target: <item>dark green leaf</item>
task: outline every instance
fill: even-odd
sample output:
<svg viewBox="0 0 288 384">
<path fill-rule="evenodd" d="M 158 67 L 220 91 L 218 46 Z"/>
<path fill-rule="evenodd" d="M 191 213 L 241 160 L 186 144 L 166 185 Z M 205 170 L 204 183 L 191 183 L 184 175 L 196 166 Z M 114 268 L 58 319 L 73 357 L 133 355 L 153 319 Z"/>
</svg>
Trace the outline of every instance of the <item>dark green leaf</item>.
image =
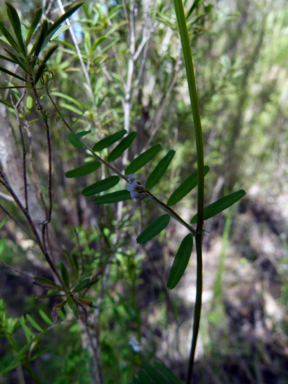
<svg viewBox="0 0 288 384">
<path fill-rule="evenodd" d="M 141 384 L 141 382 L 138 378 L 134 377 L 131 383 L 132 384 Z"/>
<path fill-rule="evenodd" d="M 90 281 L 90 278 L 86 278 L 84 279 L 79 283 L 78 283 L 72 291 L 74 293 L 81 291 Z"/>
<path fill-rule="evenodd" d="M 193 238 L 191 234 L 188 234 L 182 241 L 180 245 L 175 258 L 172 266 L 170 272 L 167 284 L 168 289 L 173 289 L 179 282 L 183 275 L 188 264 L 191 254 L 193 246 Z"/>
<path fill-rule="evenodd" d="M 1 20 L 0 23 L 0 30 L 8 42 L 14 49 L 16 52 L 20 53 L 21 51 L 21 50 L 17 43 L 9 32 L 5 26 L 5 25 Z"/>
<path fill-rule="evenodd" d="M 126 130 L 122 130 L 117 132 L 102 139 L 94 145 L 92 149 L 93 151 L 98 152 L 110 146 L 123 137 L 127 132 Z"/>
<path fill-rule="evenodd" d="M 1 55 L 0 54 L 0 59 L 1 59 L 11 62 L 15 64 L 18 64 L 18 61 L 15 61 L 15 60 L 5 56 Z"/>
<path fill-rule="evenodd" d="M 197 176 L 198 178 L 198 172 L 196 171 L 186 179 L 181 184 L 172 194 L 168 200 L 167 205 L 170 206 L 174 205 L 187 195 L 191 190 L 197 186 L 198 181 Z M 209 166 L 204 166 L 204 175 L 205 177 L 209 170 Z"/>
<path fill-rule="evenodd" d="M 181 384 L 181 383 L 171 371 L 163 364 L 157 361 L 155 361 L 154 364 L 156 368 L 160 371 L 174 384 Z"/>
<path fill-rule="evenodd" d="M 166 155 L 159 163 L 149 176 L 145 185 L 148 190 L 153 188 L 160 180 L 164 174 L 173 158 L 175 154 L 175 150 L 170 150 Z"/>
<path fill-rule="evenodd" d="M 31 326 L 35 328 L 37 330 L 41 332 L 43 331 L 43 330 L 32 317 L 28 314 L 26 316 L 28 321 L 30 322 Z"/>
<path fill-rule="evenodd" d="M 29 43 L 31 38 L 37 27 L 41 19 L 42 15 L 42 8 L 39 8 L 36 12 L 34 16 L 33 20 L 28 31 L 25 42 L 26 48 Z"/>
<path fill-rule="evenodd" d="M 92 161 L 94 162 L 89 162 L 84 164 L 84 165 L 70 171 L 66 172 L 65 176 L 68 178 L 75 178 L 88 175 L 89 174 L 97 170 L 101 165 L 101 163 L 97 161 Z"/>
<path fill-rule="evenodd" d="M 45 63 L 49 60 L 52 55 L 56 50 L 59 46 L 57 43 L 56 45 L 55 45 L 48 50 L 44 56 L 42 62 Z"/>
<path fill-rule="evenodd" d="M 70 294 L 69 292 L 67 295 L 67 301 L 68 305 L 73 312 L 75 317 L 78 319 L 79 317 L 79 312 L 77 306 L 74 301 L 71 295 Z"/>
<path fill-rule="evenodd" d="M 54 288 L 58 290 L 63 290 L 61 291 L 65 290 L 60 286 L 55 283 L 49 279 L 42 277 L 34 277 L 33 280 L 35 280 L 35 281 L 40 283 Z"/>
<path fill-rule="evenodd" d="M 108 161 L 110 162 L 115 160 L 121 156 L 128 148 L 132 143 L 136 137 L 137 135 L 137 133 L 136 132 L 132 132 L 126 136 L 111 152 L 108 157 Z"/>
<path fill-rule="evenodd" d="M 109 189 L 113 187 L 119 183 L 120 179 L 120 177 L 116 176 L 112 176 L 105 179 L 99 181 L 89 186 L 82 191 L 82 193 L 84 196 L 88 196 L 96 194 Z"/>
<path fill-rule="evenodd" d="M 86 135 L 90 133 L 92 131 L 82 131 L 75 134 L 69 133 L 68 138 L 69 142 L 76 148 L 79 149 L 84 147 L 84 145 L 77 139 L 79 139 Z"/>
<path fill-rule="evenodd" d="M 68 272 L 66 268 L 66 267 L 62 261 L 60 265 L 61 274 L 63 281 L 67 289 L 69 289 L 69 277 Z"/>
<path fill-rule="evenodd" d="M 150 160 L 152 160 L 157 153 L 161 150 L 161 145 L 157 144 L 138 156 L 138 157 L 133 160 L 127 167 L 124 174 L 129 175 L 134 173 L 137 171 L 147 164 Z"/>
<path fill-rule="evenodd" d="M 157 235 L 164 229 L 166 228 L 169 223 L 170 219 L 170 214 L 166 214 L 159 217 L 144 230 L 137 238 L 137 242 L 141 244 L 146 242 L 148 241 Z"/>
<path fill-rule="evenodd" d="M 245 191 L 241 189 L 241 190 L 235 192 L 220 199 L 204 208 L 203 216 L 203 220 L 206 220 L 214 216 L 233 205 L 234 204 L 242 198 L 246 193 Z M 197 223 L 198 215 L 197 213 L 192 219 L 191 222 L 193 224 Z"/>
<path fill-rule="evenodd" d="M 5 101 L 0 99 L 0 103 L 1 103 L 7 106 L 8 107 L 13 109 L 13 108 L 12 104 L 9 103 Z"/>
<path fill-rule="evenodd" d="M 79 271 L 79 265 L 77 257 L 78 256 L 74 253 L 72 253 L 72 259 L 74 263 L 74 270 L 75 268 L 77 275 Z"/>
<path fill-rule="evenodd" d="M 34 78 L 34 84 L 36 85 L 38 82 L 41 76 L 45 70 L 47 66 L 45 63 L 41 63 L 38 67 Z"/>
<path fill-rule="evenodd" d="M 21 31 L 21 25 L 20 20 L 18 14 L 16 10 L 12 5 L 7 2 L 5 2 L 7 6 L 7 13 L 11 24 L 13 28 L 20 47 L 23 54 L 26 56 L 26 49 L 24 45 L 23 39 Z"/>
<path fill-rule="evenodd" d="M 99 204 L 107 204 L 114 203 L 122 201 L 131 199 L 131 196 L 129 191 L 125 190 L 121 190 L 116 192 L 111 193 L 101 196 L 94 198 L 94 202 L 98 203 Z"/>
<path fill-rule="evenodd" d="M 52 311 L 51 312 L 51 316 L 54 323 L 58 322 L 57 321 L 57 317 L 59 312 L 62 308 L 67 302 L 67 300 L 64 300 L 62 301 L 53 307 Z"/>
<path fill-rule="evenodd" d="M 44 42 L 48 32 L 48 21 L 45 19 L 42 24 L 41 28 L 40 33 L 29 54 L 32 55 L 32 53 L 34 53 L 34 57 L 38 57 L 40 53 L 42 48 L 44 48 Z"/>
<path fill-rule="evenodd" d="M 49 325 L 54 325 L 54 324 L 50 318 L 45 314 L 46 313 L 42 311 L 44 310 L 39 310 L 39 313 L 43 320 Z"/>
<path fill-rule="evenodd" d="M 93 45 L 91 49 L 91 53 L 93 53 L 97 47 L 98 46 L 104 41 L 108 38 L 106 36 L 102 36 L 98 38 Z"/>
<path fill-rule="evenodd" d="M 157 384 L 170 384 L 168 380 L 163 377 L 155 368 L 145 363 L 143 367 L 145 371 Z"/>
<path fill-rule="evenodd" d="M 46 42 L 44 43 L 48 42 L 49 38 L 50 40 L 54 34 L 64 21 L 72 15 L 77 9 L 83 5 L 83 2 L 76 4 L 70 8 L 60 17 L 50 26 L 48 30 Z"/>
<path fill-rule="evenodd" d="M 0 71 L 4 72 L 10 75 L 11 76 L 12 76 L 25 82 L 26 80 L 22 77 L 8 70 L 3 67 L 0 66 Z"/>
<path fill-rule="evenodd" d="M 141 380 L 141 384 L 155 384 L 155 382 L 151 379 L 150 378 L 143 370 L 139 370 L 137 373 L 139 379 Z"/>
<path fill-rule="evenodd" d="M 194 9 L 196 9 L 198 5 L 198 4 L 200 1 L 202 2 L 203 0 L 194 0 L 194 1 L 189 11 L 187 13 L 186 18 L 187 20 L 192 13 L 193 13 Z"/>
<path fill-rule="evenodd" d="M 19 57 L 18 57 L 14 54 L 5 48 L 4 49 L 12 59 L 14 63 L 18 64 L 24 71 L 25 72 L 28 74 L 29 74 L 29 71 L 27 66 L 23 59 L 22 59 Z"/>
</svg>

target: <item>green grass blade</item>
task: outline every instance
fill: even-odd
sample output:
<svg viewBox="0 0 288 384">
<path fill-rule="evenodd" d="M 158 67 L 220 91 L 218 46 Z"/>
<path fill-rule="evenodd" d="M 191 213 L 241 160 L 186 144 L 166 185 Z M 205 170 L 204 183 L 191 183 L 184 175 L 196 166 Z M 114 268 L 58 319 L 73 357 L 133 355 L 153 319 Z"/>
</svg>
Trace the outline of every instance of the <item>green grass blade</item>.
<svg viewBox="0 0 288 384">
<path fill-rule="evenodd" d="M 94 162 L 89 162 L 75 169 L 66 172 L 65 176 L 68 178 L 75 178 L 85 176 L 97 170 L 101 165 L 101 163 L 97 161 L 92 161 Z"/>
<path fill-rule="evenodd" d="M 174 205 L 177 203 L 188 194 L 191 190 L 197 186 L 198 182 L 198 172 L 196 171 L 181 183 L 181 184 L 172 194 L 168 200 L 167 205 L 170 206 Z M 206 175 L 209 171 L 209 167 L 208 166 L 204 166 L 204 173 L 205 177 Z"/>
<path fill-rule="evenodd" d="M 98 203 L 99 204 L 105 204 L 116 203 L 121 201 L 130 200 L 131 198 L 130 192 L 126 190 L 120 190 L 122 191 L 118 191 L 94 198 L 94 202 Z"/>
<path fill-rule="evenodd" d="M 234 204 L 242 198 L 246 193 L 245 191 L 241 189 L 241 190 L 235 192 L 220 199 L 204 208 L 204 212 L 203 219 L 206 220 L 214 216 L 233 205 Z M 197 214 L 192 218 L 191 222 L 192 224 L 197 222 L 198 217 Z"/>
<path fill-rule="evenodd" d="M 106 178 L 95 183 L 85 188 L 82 192 L 83 195 L 86 196 L 90 196 L 107 190 L 113 187 L 119 183 L 120 179 L 120 177 L 116 176 L 113 176 Z"/>
<path fill-rule="evenodd" d="M 157 235 L 163 230 L 166 228 L 169 223 L 170 219 L 170 215 L 166 214 L 159 217 L 145 229 L 142 232 L 137 238 L 137 242 L 141 244 L 146 242 L 148 241 Z"/>
<path fill-rule="evenodd" d="M 189 261 L 193 247 L 193 238 L 191 234 L 188 234 L 182 241 L 180 245 L 171 268 L 167 284 L 168 289 L 173 289 L 178 284 L 182 277 L 185 271 Z"/>
<path fill-rule="evenodd" d="M 132 174 L 136 172 L 143 167 L 151 160 L 155 157 L 155 156 L 161 149 L 161 145 L 157 144 L 138 156 L 138 157 L 133 160 L 127 167 L 125 171 L 126 176 L 127 175 Z"/>
<path fill-rule="evenodd" d="M 127 132 L 126 130 L 121 130 L 102 139 L 93 146 L 92 150 L 96 152 L 98 152 L 110 146 L 123 137 Z"/>
<path fill-rule="evenodd" d="M 136 132 L 132 132 L 122 140 L 111 152 L 108 156 L 108 160 L 109 162 L 114 161 L 118 158 L 127 150 L 134 140 L 136 138 L 137 134 Z"/>
<path fill-rule="evenodd" d="M 158 165 L 155 168 L 149 176 L 145 185 L 147 189 L 152 189 L 160 180 L 166 171 L 170 164 L 175 154 L 175 150 L 172 150 L 168 152 L 164 158 L 162 158 Z"/>
</svg>

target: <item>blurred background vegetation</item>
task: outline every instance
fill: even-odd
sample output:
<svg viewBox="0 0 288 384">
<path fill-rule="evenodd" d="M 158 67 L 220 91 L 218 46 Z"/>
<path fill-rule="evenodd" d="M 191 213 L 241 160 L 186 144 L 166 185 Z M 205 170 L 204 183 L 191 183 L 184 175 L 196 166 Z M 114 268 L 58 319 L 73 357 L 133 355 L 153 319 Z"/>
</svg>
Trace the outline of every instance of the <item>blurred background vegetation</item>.
<svg viewBox="0 0 288 384">
<path fill-rule="evenodd" d="M 206 204 L 241 187 L 247 191 L 246 197 L 235 207 L 207 221 L 204 239 L 204 274 L 203 311 L 194 377 L 197 383 L 288 383 L 288 303 L 288 200 L 288 89 L 287 62 L 288 10 L 286 1 L 254 0 L 189 1 L 185 3 L 194 60 L 204 134 L 205 162 L 211 169 L 206 178 Z M 56 324 L 50 325 L 39 315 L 45 313 L 49 316 L 58 299 L 34 299 L 45 292 L 25 275 L 53 277 L 35 243 L 1 210 L 0 260 L 12 267 L 0 266 L 1 305 L 0 310 L 0 373 L 15 358 L 11 341 L 24 345 L 26 336 L 21 325 L 30 314 L 47 331 L 36 345 L 35 358 L 29 366 L 18 368 L 0 377 L 0 383 L 32 383 L 30 368 L 41 383 L 96 383 L 95 370 L 100 372 L 99 382 L 107 384 L 128 384 L 142 364 L 158 358 L 184 381 L 191 337 L 191 319 L 195 297 L 195 253 L 180 285 L 173 291 L 167 291 L 166 283 L 175 250 L 181 239 L 183 229 L 173 221 L 166 232 L 144 246 L 136 245 L 136 236 L 157 213 L 156 208 L 144 203 L 132 202 L 105 207 L 82 195 L 83 188 L 97 180 L 94 174 L 78 179 L 66 179 L 64 173 L 91 160 L 84 148 L 77 150 L 68 142 L 68 132 L 43 89 L 42 101 L 49 112 L 53 159 L 53 245 L 60 260 L 65 261 L 64 249 L 81 267 L 73 269 L 67 264 L 69 271 L 76 279 L 79 271 L 91 274 L 106 264 L 106 269 L 100 283 L 85 295 L 98 307 L 88 311 L 93 335 L 64 308 Z M 139 132 L 127 156 L 116 164 L 122 172 L 126 163 L 151 144 L 162 144 L 162 152 L 137 176 L 144 183 L 150 172 L 169 149 L 177 151 L 168 173 L 155 188 L 155 195 L 165 202 L 174 189 L 196 169 L 196 155 L 192 117 L 172 1 L 147 1 L 87 1 L 70 19 L 76 36 L 74 41 L 68 28 L 56 37 L 59 47 L 48 63 L 54 77 L 50 90 L 52 97 L 66 120 L 78 130 L 93 130 L 88 140 L 92 143 L 123 128 Z M 26 96 L 25 103 L 32 139 L 34 169 L 46 197 L 47 157 L 43 127 L 30 93 Z M 48 20 L 54 20 L 61 15 L 59 1 L 19 1 L 14 3 L 24 25 L 28 26 L 36 9 L 42 7 Z M 13 109 L 2 105 L 2 128 L 11 127 L 15 141 L 19 146 L 20 140 Z M 187 221 L 195 213 L 196 194 L 192 193 L 177 204 L 176 209 Z M 22 215 L 1 188 L 0 205 L 25 226 Z M 7 102 L 20 96 L 21 90 L 2 90 L 1 99 Z M 1 0 L 0 17 L 8 25 L 5 3 Z M 8 84 L 8 75 L 1 73 L 1 87 Z M 26 326 L 34 335 L 40 332 L 27 322 Z M 98 362 L 93 351 L 93 337 L 97 344 Z M 132 9 L 135 22 L 135 42 L 133 36 Z M 82 66 L 75 46 L 75 41 L 81 52 Z M 101 167 L 96 174 L 104 176 L 107 171 Z"/>
</svg>

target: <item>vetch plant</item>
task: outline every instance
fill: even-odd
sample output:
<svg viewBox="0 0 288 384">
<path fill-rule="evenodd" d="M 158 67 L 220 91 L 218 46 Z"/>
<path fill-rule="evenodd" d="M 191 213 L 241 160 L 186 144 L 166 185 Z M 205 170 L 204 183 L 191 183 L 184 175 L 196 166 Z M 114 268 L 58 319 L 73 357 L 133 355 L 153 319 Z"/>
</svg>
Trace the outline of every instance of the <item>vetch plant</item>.
<svg viewBox="0 0 288 384">
<path fill-rule="evenodd" d="M 17 196 L 4 173 L 0 170 L 0 182 L 11 196 L 27 220 L 33 238 L 38 245 L 53 273 L 56 282 L 44 277 L 34 277 L 35 282 L 49 290 L 42 298 L 55 297 L 61 301 L 53 307 L 52 317 L 55 322 L 58 315 L 65 306 L 70 308 L 76 319 L 80 319 L 88 327 L 87 317 L 90 308 L 97 309 L 91 300 L 84 297 L 88 289 L 97 284 L 101 276 L 105 274 L 106 264 L 93 273 L 86 273 L 84 259 L 80 268 L 77 258 L 64 251 L 71 270 L 70 274 L 63 262 L 56 264 L 50 242 L 48 230 L 52 212 L 52 154 L 48 111 L 44 109 L 37 86 L 41 82 L 49 99 L 69 131 L 68 140 L 75 149 L 81 150 L 85 148 L 88 161 L 79 167 L 66 172 L 66 178 L 77 178 L 94 174 L 100 176 L 98 169 L 102 168 L 101 179 L 84 188 L 81 193 L 87 197 L 97 195 L 93 199 L 96 204 L 113 204 L 134 199 L 148 201 L 156 205 L 163 213 L 146 227 L 136 238 L 137 243 L 143 244 L 158 235 L 169 225 L 172 217 L 189 231 L 181 241 L 168 277 L 167 285 L 168 289 L 174 289 L 183 277 L 191 255 L 195 238 L 197 261 L 197 283 L 191 349 L 187 372 L 186 384 L 192 383 L 193 367 L 201 314 L 201 304 L 203 279 L 202 274 L 202 243 L 205 221 L 233 205 L 245 195 L 244 190 L 239 190 L 204 207 L 204 178 L 210 170 L 204 163 L 203 136 L 189 34 L 182 0 L 173 0 L 181 41 L 194 123 L 197 154 L 197 169 L 176 188 L 166 202 L 160 200 L 150 191 L 162 180 L 176 153 L 173 149 L 169 150 L 149 175 L 144 186 L 134 175 L 156 157 L 163 147 L 159 144 L 152 146 L 135 158 L 126 167 L 126 160 L 122 161 L 137 136 L 137 132 L 128 130 L 129 124 L 129 115 L 125 114 L 125 128 L 98 140 L 91 148 L 85 141 L 92 134 L 92 130 L 76 131 L 67 121 L 53 97 L 58 94 L 50 90 L 54 75 L 48 70 L 47 63 L 58 46 L 51 47 L 41 60 L 39 55 L 67 18 L 73 14 L 83 3 L 76 4 L 50 26 L 47 20 L 43 21 L 40 32 L 32 47 L 28 50 L 29 43 L 33 36 L 42 16 L 41 10 L 37 11 L 25 39 L 22 37 L 20 19 L 14 7 L 7 3 L 7 13 L 16 37 L 16 41 L 2 22 L 0 24 L 3 39 L 13 51 L 5 49 L 8 55 L 0 57 L 19 66 L 24 74 L 19 75 L 3 67 L 0 70 L 18 81 L 22 84 L 9 86 L 5 88 L 24 88 L 23 95 L 15 105 L 2 101 L 9 107 L 14 108 L 20 132 L 23 158 L 24 202 Z M 48 202 L 40 231 L 35 225 L 29 212 L 28 186 L 26 164 L 26 155 L 19 115 L 19 107 L 28 88 L 31 89 L 46 131 L 48 159 Z M 179 384 L 179 380 L 161 363 L 157 362 L 153 364 L 145 364 L 131 383 L 137 384 L 155 382 Z M 197 212 L 188 223 L 171 207 L 178 203 L 197 186 Z M 102 237 L 108 243 L 110 255 L 107 265 L 111 263 L 118 239 L 116 235 L 111 246 L 103 230 Z M 99 350 L 94 348 L 95 365 L 99 364 Z M 101 367 L 98 367 L 99 382 L 103 382 Z M 119 184 L 123 181 L 127 183 L 126 188 L 119 189 Z M 94 50 L 106 37 L 94 45 Z M 120 169 L 125 167 L 124 174 Z"/>
</svg>

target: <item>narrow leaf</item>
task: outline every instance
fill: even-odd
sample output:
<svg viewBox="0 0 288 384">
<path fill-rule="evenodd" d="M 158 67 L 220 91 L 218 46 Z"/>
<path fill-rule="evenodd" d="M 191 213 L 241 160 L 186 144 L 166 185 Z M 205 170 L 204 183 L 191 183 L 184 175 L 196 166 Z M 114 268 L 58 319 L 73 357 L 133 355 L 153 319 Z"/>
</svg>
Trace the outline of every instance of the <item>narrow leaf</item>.
<svg viewBox="0 0 288 384">
<path fill-rule="evenodd" d="M 155 384 L 155 382 L 151 379 L 150 378 L 143 370 L 139 370 L 137 373 L 138 376 L 141 381 L 141 384 Z"/>
<path fill-rule="evenodd" d="M 98 152 L 110 146 L 123 137 L 127 132 L 126 130 L 121 130 L 102 139 L 93 146 L 92 150 L 96 152 Z"/>
<path fill-rule="evenodd" d="M 83 2 L 76 4 L 70 8 L 60 17 L 49 27 L 47 37 L 47 41 L 53 36 L 56 31 L 66 19 L 70 17 L 77 9 L 83 5 Z"/>
<path fill-rule="evenodd" d="M 148 241 L 157 235 L 164 229 L 166 228 L 169 223 L 170 219 L 170 214 L 166 214 L 159 217 L 144 230 L 137 238 L 137 242 L 141 244 L 146 242 Z"/>
<path fill-rule="evenodd" d="M 174 384 L 181 384 L 180 382 L 172 372 L 163 364 L 157 361 L 155 361 L 154 364 L 155 367 L 160 371 Z"/>
<path fill-rule="evenodd" d="M 150 160 L 152 160 L 155 156 L 161 149 L 161 145 L 157 144 L 138 156 L 138 157 L 133 160 L 127 167 L 125 171 L 126 176 L 127 175 L 135 173 L 137 171 L 147 164 Z"/>
<path fill-rule="evenodd" d="M 30 323 L 32 327 L 33 327 L 37 330 L 41 332 L 43 331 L 43 330 L 32 317 L 28 314 L 26 316 L 27 319 Z"/>
<path fill-rule="evenodd" d="M 233 205 L 234 204 L 242 198 L 246 193 L 245 191 L 241 189 L 241 190 L 235 192 L 220 199 L 204 208 L 203 216 L 203 220 L 206 220 L 214 216 Z M 198 214 L 197 214 L 192 218 L 191 223 L 193 224 L 197 223 Z"/>
<path fill-rule="evenodd" d="M 101 163 L 97 161 L 92 161 L 94 162 L 89 162 L 75 169 L 66 172 L 65 176 L 68 178 L 75 178 L 88 175 L 89 174 L 97 170 L 101 165 Z"/>
<path fill-rule="evenodd" d="M 22 77 L 18 75 L 17 74 L 12 72 L 8 70 L 3 67 L 0 66 L 0 71 L 4 72 L 10 75 L 11 76 L 12 76 L 25 82 L 26 80 Z"/>
<path fill-rule="evenodd" d="M 165 378 L 153 367 L 145 363 L 143 367 L 145 371 L 157 384 L 170 384 L 168 380 Z"/>
<path fill-rule="evenodd" d="M 79 283 L 78 283 L 72 291 L 74 293 L 81 291 L 83 288 L 84 287 L 90 282 L 90 278 L 86 278 L 84 279 Z"/>
<path fill-rule="evenodd" d="M 21 50 L 17 43 L 7 29 L 5 25 L 1 20 L 0 23 L 0 30 L 6 39 L 9 44 L 13 47 L 16 52 L 20 53 L 21 51 Z"/>
<path fill-rule="evenodd" d="M 172 266 L 170 272 L 167 284 L 168 289 L 173 289 L 179 282 L 183 275 L 188 264 L 191 254 L 193 246 L 193 238 L 191 234 L 188 234 L 182 241 L 180 245 L 175 258 Z"/>
<path fill-rule="evenodd" d="M 57 43 L 56 45 L 52 46 L 46 53 L 43 58 L 42 62 L 45 63 L 49 60 L 52 55 L 56 50 L 59 46 Z"/>
<path fill-rule="evenodd" d="M 0 59 L 1 59 L 11 62 L 15 64 L 18 64 L 18 61 L 15 61 L 15 60 L 5 56 L 1 55 L 0 54 Z"/>
<path fill-rule="evenodd" d="M 33 19 L 27 34 L 25 42 L 26 48 L 29 43 L 31 38 L 37 27 L 41 19 L 42 15 L 42 8 L 39 8 L 36 12 Z"/>
<path fill-rule="evenodd" d="M 132 132 L 122 140 L 111 152 L 108 157 L 108 161 L 110 162 L 115 160 L 121 156 L 128 148 L 132 143 L 136 137 L 137 135 L 137 133 L 136 132 Z"/>
<path fill-rule="evenodd" d="M 47 316 L 43 310 L 39 310 L 39 313 L 43 320 L 49 325 L 54 325 L 54 324 L 51 319 Z"/>
<path fill-rule="evenodd" d="M 175 154 L 175 150 L 172 150 L 167 153 L 165 157 L 161 159 L 159 163 L 152 172 L 149 176 L 145 185 L 147 189 L 152 189 L 160 180 L 166 171 Z"/>
<path fill-rule="evenodd" d="M 68 95 L 64 94 L 60 92 L 51 92 L 52 95 L 60 97 L 65 99 L 77 105 L 81 108 L 85 110 L 86 108 L 85 104 L 74 98 Z"/>
<path fill-rule="evenodd" d="M 79 312 L 77 306 L 74 301 L 71 295 L 70 294 L 69 292 L 67 295 L 67 301 L 68 305 L 73 312 L 75 317 L 78 319 L 79 317 Z"/>
<path fill-rule="evenodd" d="M 63 291 L 64 289 L 60 286 L 55 283 L 49 279 L 42 277 L 34 277 L 33 280 L 35 280 L 35 281 L 45 285 L 49 286 L 58 290 L 59 290 Z"/>
<path fill-rule="evenodd" d="M 198 180 L 198 172 L 196 171 L 186 179 L 181 184 L 172 194 L 168 200 L 167 205 L 170 206 L 174 205 L 187 195 L 191 190 L 197 186 Z M 208 166 L 204 166 L 204 173 L 205 177 L 206 175 L 209 171 L 209 167 Z"/>
<path fill-rule="evenodd" d="M 24 71 L 25 72 L 28 74 L 29 74 L 29 71 L 27 66 L 23 59 L 21 61 L 21 59 L 18 55 L 18 57 L 7 49 L 5 47 L 4 49 L 13 60 L 13 62 L 19 65 Z"/>
<path fill-rule="evenodd" d="M 7 14 L 9 18 L 11 24 L 13 28 L 20 47 L 23 54 L 26 56 L 26 49 L 24 45 L 23 39 L 21 31 L 21 25 L 20 20 L 18 14 L 16 10 L 12 5 L 7 2 L 5 2 L 7 7 Z"/>
<path fill-rule="evenodd" d="M 82 191 L 82 193 L 84 196 L 88 196 L 96 194 L 109 189 L 113 187 L 119 183 L 120 179 L 120 177 L 116 176 L 112 176 L 105 179 L 99 181 L 89 186 Z"/>
<path fill-rule="evenodd" d="M 84 145 L 77 139 L 79 139 L 86 135 L 90 133 L 92 131 L 81 131 L 74 135 L 75 134 L 69 133 L 68 135 L 68 139 L 71 144 L 76 148 L 79 149 L 84 147 Z"/>
<path fill-rule="evenodd" d="M 62 308 L 67 302 L 67 300 L 64 300 L 62 301 L 53 307 L 52 311 L 51 312 L 51 316 L 54 323 L 58 322 L 57 321 L 58 314 L 59 312 Z"/>
<path fill-rule="evenodd" d="M 34 77 L 34 84 L 36 85 L 41 77 L 41 76 L 45 70 L 47 66 L 45 63 L 41 63 L 38 67 L 36 73 Z"/>
<path fill-rule="evenodd" d="M 61 272 L 61 276 L 65 285 L 68 290 L 69 288 L 69 277 L 68 272 L 66 268 L 66 267 L 63 262 L 61 262 L 60 267 Z"/>
<path fill-rule="evenodd" d="M 93 45 L 91 49 L 91 53 L 95 53 L 94 52 L 97 47 L 98 46 L 104 41 L 105 41 L 107 37 L 106 36 L 102 36 L 98 38 Z"/>
<path fill-rule="evenodd" d="M 119 191 L 118 191 L 94 198 L 94 202 L 98 203 L 99 204 L 107 204 L 114 203 L 126 200 L 130 200 L 131 198 L 130 192 L 126 190 L 121 190 Z"/>
<path fill-rule="evenodd" d="M 42 24 L 41 31 L 40 29 L 40 34 L 37 39 L 30 52 L 30 56 L 33 52 L 34 53 L 34 57 L 38 57 L 40 53 L 42 48 L 44 48 L 44 42 L 48 32 L 48 21 L 45 19 Z"/>
</svg>

